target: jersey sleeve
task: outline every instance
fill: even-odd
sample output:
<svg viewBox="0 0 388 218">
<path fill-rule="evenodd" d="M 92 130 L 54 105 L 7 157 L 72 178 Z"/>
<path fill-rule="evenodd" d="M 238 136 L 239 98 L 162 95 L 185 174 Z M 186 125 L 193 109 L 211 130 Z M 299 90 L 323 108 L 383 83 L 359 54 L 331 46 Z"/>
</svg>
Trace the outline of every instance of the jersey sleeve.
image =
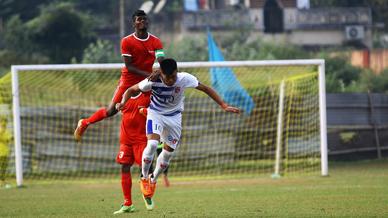
<svg viewBox="0 0 388 218">
<path fill-rule="evenodd" d="M 184 81 L 185 87 L 190 88 L 194 88 L 198 87 L 199 83 L 198 79 L 194 76 L 188 73 L 182 73 L 182 74 L 184 77 Z"/>
<path fill-rule="evenodd" d="M 155 54 L 156 58 L 163 57 L 165 57 L 165 53 L 164 52 L 162 43 L 160 39 L 156 38 L 154 46 L 155 52 Z"/>
<path fill-rule="evenodd" d="M 155 38 L 154 47 L 155 51 L 158 50 L 163 50 L 163 46 L 161 40 L 159 38 Z"/>
<path fill-rule="evenodd" d="M 124 56 L 130 57 L 132 56 L 130 46 L 127 40 L 125 39 L 127 38 L 123 38 L 121 41 L 121 55 Z"/>
<path fill-rule="evenodd" d="M 148 80 L 147 78 L 145 79 L 140 82 L 139 83 L 139 87 L 142 92 L 147 92 L 151 90 L 152 88 L 152 86 L 153 82 Z"/>
</svg>

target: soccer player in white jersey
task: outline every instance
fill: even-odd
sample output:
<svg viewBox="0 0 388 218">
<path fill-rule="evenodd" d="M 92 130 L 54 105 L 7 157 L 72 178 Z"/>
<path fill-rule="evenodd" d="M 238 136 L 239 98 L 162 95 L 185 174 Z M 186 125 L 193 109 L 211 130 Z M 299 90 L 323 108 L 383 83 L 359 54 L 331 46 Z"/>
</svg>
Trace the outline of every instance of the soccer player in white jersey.
<svg viewBox="0 0 388 218">
<path fill-rule="evenodd" d="M 140 184 L 147 210 L 152 210 L 154 206 L 152 198 L 155 191 L 157 178 L 168 166 L 181 137 L 181 124 L 182 112 L 184 108 L 184 90 L 187 88 L 195 88 L 205 93 L 215 101 L 225 112 L 240 113 L 240 109 L 235 107 L 230 106 L 221 99 L 221 98 L 212 88 L 202 84 L 191 74 L 183 72 L 178 72 L 176 60 L 170 58 L 164 60 L 160 63 L 161 73 L 159 79 L 154 82 L 146 79 L 127 89 L 123 96 L 122 101 L 116 104 L 116 109 L 121 110 L 128 99 L 134 94 L 140 91 L 145 92 L 152 91 L 151 98 L 151 102 L 148 111 L 146 125 L 146 132 L 148 141 L 146 147 L 143 152 L 142 159 L 142 176 Z M 164 142 L 163 150 L 158 157 L 156 166 L 152 174 L 148 175 L 148 172 L 151 165 L 160 140 Z"/>
</svg>

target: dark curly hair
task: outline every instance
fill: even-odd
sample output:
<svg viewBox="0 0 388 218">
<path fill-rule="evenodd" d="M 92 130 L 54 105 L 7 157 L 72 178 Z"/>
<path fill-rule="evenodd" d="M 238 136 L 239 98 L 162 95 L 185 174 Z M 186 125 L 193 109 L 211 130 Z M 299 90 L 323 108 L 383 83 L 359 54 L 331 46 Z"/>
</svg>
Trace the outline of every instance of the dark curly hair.
<svg viewBox="0 0 388 218">
<path fill-rule="evenodd" d="M 147 14 L 142 10 L 137 10 L 133 13 L 132 18 L 132 22 L 134 22 L 136 18 L 136 17 L 141 16 L 147 16 Z"/>
</svg>

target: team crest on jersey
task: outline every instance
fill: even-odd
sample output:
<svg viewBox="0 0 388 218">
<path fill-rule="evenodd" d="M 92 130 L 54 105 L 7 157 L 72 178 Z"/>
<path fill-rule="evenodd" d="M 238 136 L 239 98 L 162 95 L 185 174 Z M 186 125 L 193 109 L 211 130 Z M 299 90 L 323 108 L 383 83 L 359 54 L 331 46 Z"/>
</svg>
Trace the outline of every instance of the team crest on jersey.
<svg viewBox="0 0 388 218">
<path fill-rule="evenodd" d="M 179 93 L 181 89 L 181 87 L 175 87 L 175 93 Z"/>
<path fill-rule="evenodd" d="M 162 92 L 162 89 L 158 88 L 154 91 L 159 94 Z"/>
<path fill-rule="evenodd" d="M 173 138 L 170 134 L 168 137 L 168 139 L 172 144 L 176 144 L 178 140 Z"/>
</svg>

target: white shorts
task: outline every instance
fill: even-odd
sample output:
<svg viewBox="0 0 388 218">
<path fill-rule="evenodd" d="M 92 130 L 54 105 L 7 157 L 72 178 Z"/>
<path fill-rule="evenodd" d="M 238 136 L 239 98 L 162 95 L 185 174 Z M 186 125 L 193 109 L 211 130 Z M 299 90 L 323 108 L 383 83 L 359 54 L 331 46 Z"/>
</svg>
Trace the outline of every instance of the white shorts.
<svg viewBox="0 0 388 218">
<path fill-rule="evenodd" d="M 146 126 L 146 135 L 153 134 L 158 134 L 163 142 L 167 144 L 170 147 L 175 150 L 180 141 L 181 136 L 182 124 L 181 126 L 182 114 L 178 112 L 176 115 L 170 116 L 161 115 L 150 109 L 148 110 Z"/>
</svg>

